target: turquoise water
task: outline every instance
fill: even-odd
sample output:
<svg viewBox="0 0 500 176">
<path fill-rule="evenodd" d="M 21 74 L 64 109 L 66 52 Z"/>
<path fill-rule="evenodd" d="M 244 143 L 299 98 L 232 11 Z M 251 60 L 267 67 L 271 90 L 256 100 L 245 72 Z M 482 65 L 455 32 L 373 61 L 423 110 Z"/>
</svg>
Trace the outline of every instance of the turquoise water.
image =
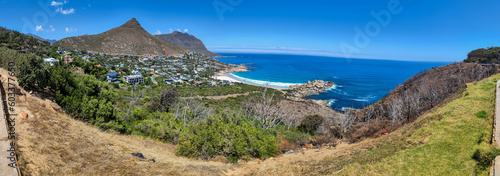
<svg viewBox="0 0 500 176">
<path fill-rule="evenodd" d="M 237 56 L 235 57 L 216 58 L 222 62 L 234 64 L 250 63 L 251 70 L 247 72 L 233 73 L 228 75 L 236 79 L 253 84 L 263 85 L 267 84 L 272 87 L 286 88 L 292 84 L 302 84 L 308 81 L 319 80 L 332 81 L 337 84 L 326 92 L 317 95 L 311 95 L 307 97 L 311 99 L 324 100 L 329 101 L 329 106 L 338 111 L 342 111 L 348 108 L 358 109 L 374 103 L 382 98 L 397 86 L 420 71 L 443 65 L 450 64 L 447 62 L 425 62 L 403 61 L 380 60 L 364 59 L 351 59 L 315 56 L 282 55 L 274 54 L 247 54 L 217 53 L 226 56 Z"/>
</svg>

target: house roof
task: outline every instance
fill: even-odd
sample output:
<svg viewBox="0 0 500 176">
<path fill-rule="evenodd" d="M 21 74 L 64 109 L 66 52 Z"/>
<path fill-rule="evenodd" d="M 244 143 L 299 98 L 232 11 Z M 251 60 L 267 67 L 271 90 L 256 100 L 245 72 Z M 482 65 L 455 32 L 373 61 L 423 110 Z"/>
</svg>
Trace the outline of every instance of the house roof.
<svg viewBox="0 0 500 176">
<path fill-rule="evenodd" d="M 118 76 L 119 74 L 116 72 L 111 72 L 107 74 L 107 76 L 114 77 Z"/>
</svg>

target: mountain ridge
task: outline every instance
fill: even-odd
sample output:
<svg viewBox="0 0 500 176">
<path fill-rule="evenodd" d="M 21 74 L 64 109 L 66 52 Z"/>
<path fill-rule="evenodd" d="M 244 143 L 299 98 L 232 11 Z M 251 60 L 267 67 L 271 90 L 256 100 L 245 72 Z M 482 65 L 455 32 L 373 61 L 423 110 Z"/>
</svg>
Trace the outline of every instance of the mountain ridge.
<svg viewBox="0 0 500 176">
<path fill-rule="evenodd" d="M 51 44 L 53 44 L 58 41 L 54 39 L 46 39 L 32 33 L 28 33 L 25 35 L 30 36 L 43 41 L 47 41 Z"/>
<path fill-rule="evenodd" d="M 177 32 L 179 31 L 175 31 L 170 34 L 166 34 L 154 35 L 156 37 L 160 39 L 173 44 L 184 49 L 185 49 L 200 53 L 210 57 L 214 57 L 221 56 L 208 50 L 202 41 L 194 36 L 187 33 Z"/>
<path fill-rule="evenodd" d="M 75 50 L 83 50 L 109 54 L 145 55 L 165 55 L 170 56 L 183 54 L 189 52 L 189 50 L 183 49 L 171 43 L 159 39 L 146 31 L 135 18 L 130 19 L 130 20 L 118 27 L 113 28 L 105 32 L 94 35 L 86 35 L 66 38 L 62 39 L 55 43 L 55 45 L 68 49 Z"/>
</svg>

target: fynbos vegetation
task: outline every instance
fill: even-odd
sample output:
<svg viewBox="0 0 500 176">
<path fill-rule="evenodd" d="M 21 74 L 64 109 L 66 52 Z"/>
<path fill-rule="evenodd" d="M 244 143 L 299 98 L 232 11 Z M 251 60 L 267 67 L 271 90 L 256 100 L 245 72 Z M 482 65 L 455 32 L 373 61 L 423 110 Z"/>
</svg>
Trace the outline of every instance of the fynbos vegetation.
<svg viewBox="0 0 500 176">
<path fill-rule="evenodd" d="M 363 109 L 355 111 L 351 111 L 342 124 L 347 133 L 347 137 L 352 141 L 358 141 L 366 137 L 376 136 L 386 132 L 390 132 L 400 125 L 412 122 L 423 113 L 435 107 L 441 103 L 451 95 L 465 88 L 467 83 L 484 79 L 498 72 L 499 67 L 495 65 L 484 65 L 469 63 L 454 63 L 446 66 L 433 68 L 429 70 L 418 73 L 394 89 L 388 95 L 378 102 Z"/>
</svg>

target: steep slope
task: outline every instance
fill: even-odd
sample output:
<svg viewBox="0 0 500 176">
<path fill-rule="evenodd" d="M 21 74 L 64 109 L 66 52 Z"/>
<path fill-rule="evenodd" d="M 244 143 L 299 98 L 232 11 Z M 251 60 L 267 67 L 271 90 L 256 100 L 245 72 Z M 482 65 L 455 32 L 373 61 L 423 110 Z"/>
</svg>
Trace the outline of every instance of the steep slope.
<svg viewBox="0 0 500 176">
<path fill-rule="evenodd" d="M 354 111 L 354 122 L 351 129 L 346 135 L 353 142 L 362 140 L 366 137 L 376 136 L 380 134 L 385 130 L 394 129 L 401 125 L 411 122 L 424 113 L 438 105 L 451 95 L 465 88 L 467 83 L 481 80 L 499 72 L 500 68 L 498 65 L 490 65 L 460 62 L 434 68 L 418 73 L 394 89 L 385 97 L 374 104 L 362 109 Z M 374 121 L 378 123 L 369 123 Z"/>
<path fill-rule="evenodd" d="M 185 33 L 174 31 L 174 32 L 170 34 L 156 35 L 155 36 L 165 41 L 185 49 L 203 54 L 210 57 L 216 57 L 220 55 L 218 55 L 209 51 L 205 46 L 201 40 L 192 35 Z"/>
<path fill-rule="evenodd" d="M 492 138 L 493 120 L 495 105 L 495 89 L 496 81 L 500 79 L 500 73 L 478 82 L 468 83 L 465 92 L 459 92 L 453 95 L 442 104 L 424 114 L 415 121 L 400 128 L 393 132 L 374 139 L 367 139 L 358 143 L 350 144 L 341 143 L 333 150 L 323 148 L 314 151 L 308 150 L 303 154 L 297 153 L 284 155 L 283 158 L 276 158 L 276 162 L 265 161 L 261 163 L 254 162 L 253 168 L 244 172 L 253 175 L 487 175 L 491 164 L 491 157 L 495 157 L 495 151 L 490 143 Z M 294 156 L 295 162 L 283 162 L 284 157 Z M 312 160 L 307 160 L 309 151 L 316 154 Z"/>
<path fill-rule="evenodd" d="M 142 28 L 138 21 L 134 18 L 133 18 L 121 26 L 97 35 L 88 35 L 66 38 L 60 40 L 53 45 L 60 46 L 67 49 L 76 50 L 92 51 L 100 53 L 115 54 L 140 55 L 178 55 L 189 51 L 159 39 L 155 37 Z"/>
<path fill-rule="evenodd" d="M 115 134 L 101 131 L 99 128 L 90 126 L 82 121 L 76 120 L 65 114 L 57 104 L 47 99 L 41 99 L 22 90 L 23 96 L 16 96 L 15 113 L 28 113 L 27 120 L 19 116 L 10 117 L 15 118 L 16 150 L 22 175 L 222 175 L 224 171 L 233 166 L 220 162 L 213 162 L 201 161 L 175 156 L 175 145 L 135 136 Z M 155 162 L 133 156 L 130 154 L 140 152 L 148 159 L 155 159 Z M 6 76 L 1 76 L 1 80 L 5 89 L 9 87 Z M 0 75 L 9 75 L 6 70 L 0 68 Z"/>
<path fill-rule="evenodd" d="M 35 37 L 12 30 L 2 27 L 0 27 L 0 46 L 4 45 L 8 45 L 8 48 L 12 49 L 16 49 L 27 47 L 27 48 L 38 47 L 43 47 L 50 46 L 50 43 L 45 40 L 41 40 Z"/>
</svg>

